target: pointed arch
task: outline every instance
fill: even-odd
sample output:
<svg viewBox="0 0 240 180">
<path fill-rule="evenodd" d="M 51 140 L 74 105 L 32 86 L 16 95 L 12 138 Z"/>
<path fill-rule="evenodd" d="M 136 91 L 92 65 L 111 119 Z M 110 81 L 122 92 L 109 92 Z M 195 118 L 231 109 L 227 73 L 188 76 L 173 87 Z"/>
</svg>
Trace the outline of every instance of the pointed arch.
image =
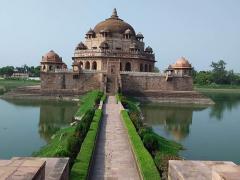
<svg viewBox="0 0 240 180">
<path fill-rule="evenodd" d="M 93 61 L 92 66 L 92 70 L 97 70 L 97 62 L 95 61 Z"/>
<path fill-rule="evenodd" d="M 85 69 L 89 70 L 90 68 L 90 62 L 88 61 L 86 61 L 85 65 Z"/>
<path fill-rule="evenodd" d="M 140 72 L 143 72 L 144 71 L 143 64 L 140 64 Z"/>
<path fill-rule="evenodd" d="M 125 71 L 131 71 L 131 63 L 129 62 L 128 61 L 125 65 Z"/>
</svg>

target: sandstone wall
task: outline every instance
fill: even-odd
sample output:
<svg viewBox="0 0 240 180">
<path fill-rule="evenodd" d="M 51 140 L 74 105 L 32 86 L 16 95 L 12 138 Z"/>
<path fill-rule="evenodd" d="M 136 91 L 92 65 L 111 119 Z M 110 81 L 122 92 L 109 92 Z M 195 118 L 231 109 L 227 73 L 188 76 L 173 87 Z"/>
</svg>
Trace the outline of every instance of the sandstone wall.
<svg viewBox="0 0 240 180">
<path fill-rule="evenodd" d="M 70 95 L 81 94 L 88 91 L 96 89 L 100 90 L 105 91 L 107 82 L 106 81 L 106 74 L 102 71 L 91 71 L 87 72 L 76 73 L 70 72 L 41 72 L 41 90 L 42 94 L 61 94 Z M 192 78 L 187 76 L 183 77 L 173 77 L 166 80 L 166 77 L 159 74 L 153 73 L 128 72 L 121 72 L 120 75 L 120 82 L 119 82 L 121 90 L 125 93 L 142 93 L 146 95 L 151 92 L 155 92 L 154 94 L 157 95 L 156 92 L 164 91 L 193 91 L 193 83 Z M 119 84 L 113 84 L 113 86 L 117 86 Z M 148 94 L 152 97 L 153 95 Z"/>
<path fill-rule="evenodd" d="M 103 73 L 94 72 L 82 73 L 62 72 L 57 72 L 53 73 L 49 72 L 46 73 L 42 72 L 41 75 L 41 90 L 43 94 L 50 94 L 54 93 L 61 94 L 70 94 L 68 95 L 75 94 L 81 94 L 88 91 L 96 89 L 103 90 L 104 86 L 104 77 Z"/>
<path fill-rule="evenodd" d="M 176 77 L 168 78 L 168 80 L 167 81 L 165 76 L 158 75 L 154 75 L 154 73 L 128 73 L 130 74 L 124 73 L 126 74 L 121 74 L 122 91 L 124 92 L 128 92 L 130 91 L 134 92 L 155 91 L 192 91 L 193 89 L 193 82 L 192 78 L 187 76 L 185 77 Z"/>
</svg>

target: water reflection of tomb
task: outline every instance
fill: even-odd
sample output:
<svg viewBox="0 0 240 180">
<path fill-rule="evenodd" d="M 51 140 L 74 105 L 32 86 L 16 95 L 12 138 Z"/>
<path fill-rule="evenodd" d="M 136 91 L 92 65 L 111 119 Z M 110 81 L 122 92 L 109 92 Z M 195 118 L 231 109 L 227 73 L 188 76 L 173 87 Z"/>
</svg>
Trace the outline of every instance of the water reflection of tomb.
<svg viewBox="0 0 240 180">
<path fill-rule="evenodd" d="M 53 134 L 55 134 L 57 130 L 67 125 L 71 122 L 72 117 L 76 111 L 76 105 L 73 105 L 73 107 L 60 106 L 46 105 L 41 105 L 40 108 L 39 127 L 39 132 L 40 136 L 48 142 Z"/>
<path fill-rule="evenodd" d="M 151 126 L 162 125 L 166 131 L 167 132 L 172 134 L 176 140 L 181 140 L 188 136 L 190 131 L 190 126 L 192 122 L 193 111 L 205 109 L 203 108 L 197 108 L 180 106 L 162 106 L 158 105 L 154 106 L 150 105 L 145 105 L 142 109 L 142 110 L 146 123 Z"/>
</svg>

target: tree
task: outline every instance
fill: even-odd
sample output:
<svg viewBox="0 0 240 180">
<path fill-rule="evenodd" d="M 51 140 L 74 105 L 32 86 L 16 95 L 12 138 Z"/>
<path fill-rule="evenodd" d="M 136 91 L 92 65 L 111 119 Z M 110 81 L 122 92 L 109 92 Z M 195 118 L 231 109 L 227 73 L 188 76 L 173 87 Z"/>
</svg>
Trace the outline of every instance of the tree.
<svg viewBox="0 0 240 180">
<path fill-rule="evenodd" d="M 201 85 L 208 85 L 212 83 L 213 82 L 213 78 L 212 73 L 211 71 L 201 71 L 197 73 L 196 74 L 196 75 L 194 79 L 194 83 Z"/>
<path fill-rule="evenodd" d="M 160 71 L 158 67 L 154 67 L 154 72 L 160 72 Z"/>
<path fill-rule="evenodd" d="M 14 67 L 12 66 L 8 66 L 0 68 L 0 75 L 12 76 L 10 75 L 12 75 L 14 71 Z"/>
<path fill-rule="evenodd" d="M 227 71 L 225 69 L 226 63 L 222 60 L 217 61 L 219 62 L 212 62 L 211 67 L 213 68 L 212 71 L 213 81 L 217 84 L 229 84 L 227 77 Z"/>
<path fill-rule="evenodd" d="M 217 62 L 212 62 L 211 67 L 213 68 L 213 72 L 224 72 L 225 70 L 226 62 L 222 61 L 224 60 L 220 60 Z"/>
</svg>

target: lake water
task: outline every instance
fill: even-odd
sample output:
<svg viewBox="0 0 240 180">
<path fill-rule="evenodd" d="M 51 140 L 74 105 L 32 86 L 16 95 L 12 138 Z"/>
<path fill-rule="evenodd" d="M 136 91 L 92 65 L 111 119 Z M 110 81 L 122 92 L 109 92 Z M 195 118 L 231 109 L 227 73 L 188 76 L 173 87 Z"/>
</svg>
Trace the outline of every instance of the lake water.
<svg viewBox="0 0 240 180">
<path fill-rule="evenodd" d="M 145 122 L 152 127 L 154 131 L 160 135 L 181 143 L 186 149 L 179 154 L 186 159 L 199 160 L 217 160 L 232 161 L 240 165 L 240 94 L 214 93 L 205 94 L 212 98 L 216 104 L 210 107 L 202 107 L 182 105 L 145 104 L 141 106 L 145 118 Z"/>
<path fill-rule="evenodd" d="M 25 100 L 14 100 L 8 101 L 0 99 L 0 159 L 9 159 L 16 156 L 31 156 L 33 152 L 38 151 L 40 147 L 41 147 L 47 144 L 53 134 L 62 127 L 69 125 L 77 109 L 77 105 L 70 102 L 37 101 Z"/>
</svg>

